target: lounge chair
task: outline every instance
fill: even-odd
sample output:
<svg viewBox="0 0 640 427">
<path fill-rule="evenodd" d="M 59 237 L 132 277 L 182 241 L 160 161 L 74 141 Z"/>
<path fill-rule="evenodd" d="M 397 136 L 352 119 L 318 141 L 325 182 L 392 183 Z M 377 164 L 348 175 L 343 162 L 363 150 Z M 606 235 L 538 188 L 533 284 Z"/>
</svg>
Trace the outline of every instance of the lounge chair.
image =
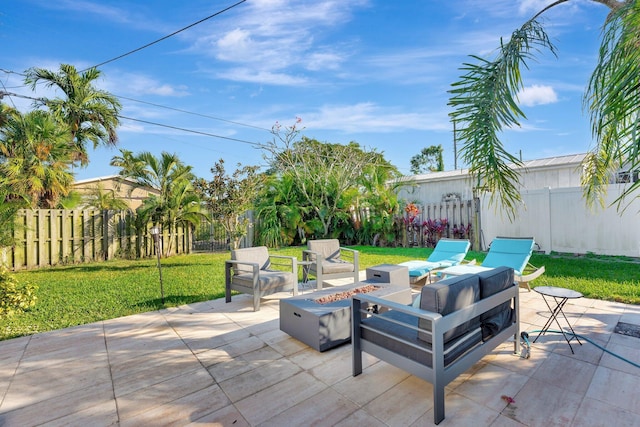
<svg viewBox="0 0 640 427">
<path fill-rule="evenodd" d="M 316 277 L 317 285 L 317 289 L 321 290 L 325 281 L 340 278 L 352 278 L 354 284 L 359 281 L 359 251 L 341 247 L 338 239 L 321 239 L 307 241 L 308 249 L 303 251 L 303 263 L 307 264 L 304 270 L 304 279 L 310 273 Z"/>
<path fill-rule="evenodd" d="M 225 261 L 225 285 L 226 303 L 231 302 L 231 290 L 253 295 L 253 301 L 254 311 L 258 311 L 260 307 L 260 299 L 264 296 L 283 291 L 293 291 L 293 295 L 297 295 L 298 287 L 298 273 L 297 258 L 288 256 L 270 255 L 266 246 L 231 250 L 231 260 Z M 288 269 L 284 271 L 272 268 L 274 266 Z"/>
<path fill-rule="evenodd" d="M 440 239 L 433 251 L 426 260 L 412 260 L 398 264 L 409 268 L 409 272 L 410 284 L 425 284 L 427 277 L 431 283 L 431 273 L 444 268 L 459 265 L 466 255 L 470 247 L 470 243 L 468 240 L 450 239 Z"/>
<path fill-rule="evenodd" d="M 474 274 L 491 269 L 503 266 L 509 267 L 514 270 L 514 280 L 518 282 L 520 287 L 525 287 L 530 291 L 529 283 L 541 275 L 545 272 L 545 267 L 536 267 L 528 263 L 536 242 L 531 238 L 496 237 L 492 242 L 486 257 L 480 265 L 460 265 L 446 268 L 438 272 L 443 276 L 456 276 L 464 274 Z"/>
</svg>

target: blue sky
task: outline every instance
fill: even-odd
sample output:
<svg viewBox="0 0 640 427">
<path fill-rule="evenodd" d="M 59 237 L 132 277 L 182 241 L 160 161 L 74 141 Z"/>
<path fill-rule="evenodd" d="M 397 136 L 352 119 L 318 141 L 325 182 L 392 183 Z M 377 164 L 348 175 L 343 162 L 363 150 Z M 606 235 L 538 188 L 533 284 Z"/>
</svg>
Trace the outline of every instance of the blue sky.
<svg viewBox="0 0 640 427">
<path fill-rule="evenodd" d="M 108 163 L 122 148 L 137 152 L 174 152 L 200 176 L 208 179 L 212 165 L 222 157 L 230 171 L 237 165 L 265 165 L 261 146 L 274 138 L 269 131 L 276 122 L 289 126 L 300 116 L 306 137 L 333 143 L 357 142 L 366 149 L 375 149 L 407 175 L 410 158 L 429 145 L 443 145 L 447 171 L 454 166 L 452 126 L 448 118 L 448 90 L 461 74 L 460 67 L 470 54 L 489 57 L 501 41 L 550 1 L 534 0 L 405 0 L 248 0 L 230 10 L 141 51 L 99 67 L 103 74 L 97 85 L 122 98 L 122 116 L 225 137 L 219 138 L 122 119 L 118 147 L 90 150 L 90 166 L 75 171 L 77 180 L 117 173 Z M 35 94 L 23 85 L 19 73 L 33 66 L 57 70 L 60 63 L 71 63 L 81 70 L 111 59 L 156 40 L 230 6 L 238 0 L 140 1 L 14 0 L 0 5 L 0 80 L 7 91 L 32 96 L 53 96 L 41 87 Z M 582 109 L 582 95 L 596 60 L 600 30 L 609 9 L 588 0 L 574 0 L 550 10 L 542 19 L 558 50 L 558 58 L 545 51 L 524 74 L 525 88 L 519 99 L 527 118 L 519 128 L 505 132 L 503 140 L 508 150 L 526 160 L 584 152 L 591 146 L 590 124 Z M 3 101 L 24 109 L 30 108 L 27 100 L 6 96 Z"/>
</svg>

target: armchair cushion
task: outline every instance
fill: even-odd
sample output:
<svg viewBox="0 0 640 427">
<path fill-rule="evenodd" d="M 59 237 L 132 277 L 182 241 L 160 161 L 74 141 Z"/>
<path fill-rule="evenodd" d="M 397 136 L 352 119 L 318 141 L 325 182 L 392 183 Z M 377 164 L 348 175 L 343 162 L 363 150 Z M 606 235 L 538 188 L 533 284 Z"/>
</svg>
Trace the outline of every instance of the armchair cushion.
<svg viewBox="0 0 640 427">
<path fill-rule="evenodd" d="M 338 259 L 326 259 L 322 261 L 322 268 L 324 274 L 330 274 L 348 272 L 354 272 L 354 265 L 353 263 Z"/>
<path fill-rule="evenodd" d="M 250 263 L 257 263 L 260 270 L 265 270 L 269 268 L 270 264 L 269 256 L 267 247 L 263 246 L 258 247 L 254 247 L 231 250 L 231 259 L 234 260 Z M 252 266 L 248 264 L 238 264 L 234 266 L 234 273 L 237 274 L 249 273 L 249 278 L 253 270 Z"/>
<path fill-rule="evenodd" d="M 294 275 L 292 272 L 288 272 L 272 270 L 260 270 L 258 278 L 260 290 L 264 293 L 272 290 L 277 291 L 277 289 L 282 288 L 288 285 L 292 286 L 296 283 Z M 253 285 L 253 273 L 240 273 L 233 277 L 234 284 L 251 288 Z"/>
<path fill-rule="evenodd" d="M 384 348 L 432 368 L 432 349 L 431 344 L 417 338 L 416 331 L 419 322 L 418 317 L 391 309 L 377 317 L 362 320 L 362 339 L 372 342 Z M 478 327 L 444 343 L 444 365 L 446 366 L 470 349 L 481 342 L 481 329 Z"/>
<path fill-rule="evenodd" d="M 480 293 L 482 299 L 489 297 L 514 285 L 514 269 L 507 267 L 500 267 L 478 273 L 480 284 Z M 513 311 L 509 300 L 481 315 L 480 320 L 482 324 L 482 330 L 483 340 L 486 340 L 510 325 L 513 321 Z"/>
<path fill-rule="evenodd" d="M 471 305 L 480 300 L 480 283 L 478 275 L 464 275 L 442 280 L 436 283 L 422 288 L 420 298 L 420 309 L 432 312 L 438 313 L 444 316 L 453 312 Z M 471 330 L 480 326 L 480 319 L 476 318 L 468 321 L 444 333 L 444 340 L 445 344 Z M 432 339 L 431 335 L 423 332 L 418 332 L 418 338 L 432 344 Z M 426 320 L 420 319 L 419 323 L 421 328 L 431 331 L 431 323 Z"/>
<path fill-rule="evenodd" d="M 319 240 L 308 240 L 308 249 L 319 254 L 322 258 L 327 259 L 340 259 L 340 243 L 338 239 L 321 239 Z"/>
</svg>

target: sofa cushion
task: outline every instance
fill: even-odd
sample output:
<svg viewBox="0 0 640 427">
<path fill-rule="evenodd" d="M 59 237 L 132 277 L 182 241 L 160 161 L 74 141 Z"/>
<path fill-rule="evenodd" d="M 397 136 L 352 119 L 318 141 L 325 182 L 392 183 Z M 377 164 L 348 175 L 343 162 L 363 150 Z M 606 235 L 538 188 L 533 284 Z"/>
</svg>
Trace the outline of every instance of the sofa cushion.
<svg viewBox="0 0 640 427">
<path fill-rule="evenodd" d="M 263 246 L 237 249 L 231 251 L 231 259 L 244 262 L 258 263 L 259 269 L 262 270 L 269 268 L 270 264 L 269 256 L 267 247 Z M 235 265 L 234 270 L 235 274 L 246 273 L 251 273 L 253 270 L 251 265 Z"/>
<path fill-rule="evenodd" d="M 514 279 L 514 269 L 507 267 L 499 267 L 490 270 L 478 273 L 480 284 L 480 294 L 482 299 L 489 297 L 510 287 L 515 286 Z M 513 321 L 511 301 L 507 301 L 484 313 L 479 317 L 482 324 L 483 338 L 485 341 L 497 333 L 510 325 Z"/>
<path fill-rule="evenodd" d="M 465 307 L 475 303 L 480 300 L 480 288 L 478 275 L 467 275 L 457 276 L 442 280 L 434 284 L 423 287 L 420 296 L 420 309 L 438 313 L 444 316 Z M 444 342 L 446 343 L 464 334 L 470 330 L 480 326 L 480 322 L 479 318 L 475 318 L 460 325 L 444 333 Z M 431 334 L 419 331 L 418 338 L 430 343 L 432 342 Z M 431 322 L 421 319 L 419 324 L 422 329 L 431 330 Z"/>
</svg>

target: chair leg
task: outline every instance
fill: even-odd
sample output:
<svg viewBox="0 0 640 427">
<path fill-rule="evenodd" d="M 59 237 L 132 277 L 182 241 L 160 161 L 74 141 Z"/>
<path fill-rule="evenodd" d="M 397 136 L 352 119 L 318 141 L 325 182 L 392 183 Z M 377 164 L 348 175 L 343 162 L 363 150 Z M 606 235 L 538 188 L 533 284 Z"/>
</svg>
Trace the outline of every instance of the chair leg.
<svg viewBox="0 0 640 427">
<path fill-rule="evenodd" d="M 352 299 L 352 305 L 351 309 L 352 317 L 351 321 L 352 349 L 352 375 L 356 376 L 362 373 L 362 354 L 360 336 L 360 315 L 361 301 L 356 299 Z"/>
<path fill-rule="evenodd" d="M 227 303 L 231 302 L 231 266 L 227 264 L 225 266 L 225 302 Z"/>
</svg>

